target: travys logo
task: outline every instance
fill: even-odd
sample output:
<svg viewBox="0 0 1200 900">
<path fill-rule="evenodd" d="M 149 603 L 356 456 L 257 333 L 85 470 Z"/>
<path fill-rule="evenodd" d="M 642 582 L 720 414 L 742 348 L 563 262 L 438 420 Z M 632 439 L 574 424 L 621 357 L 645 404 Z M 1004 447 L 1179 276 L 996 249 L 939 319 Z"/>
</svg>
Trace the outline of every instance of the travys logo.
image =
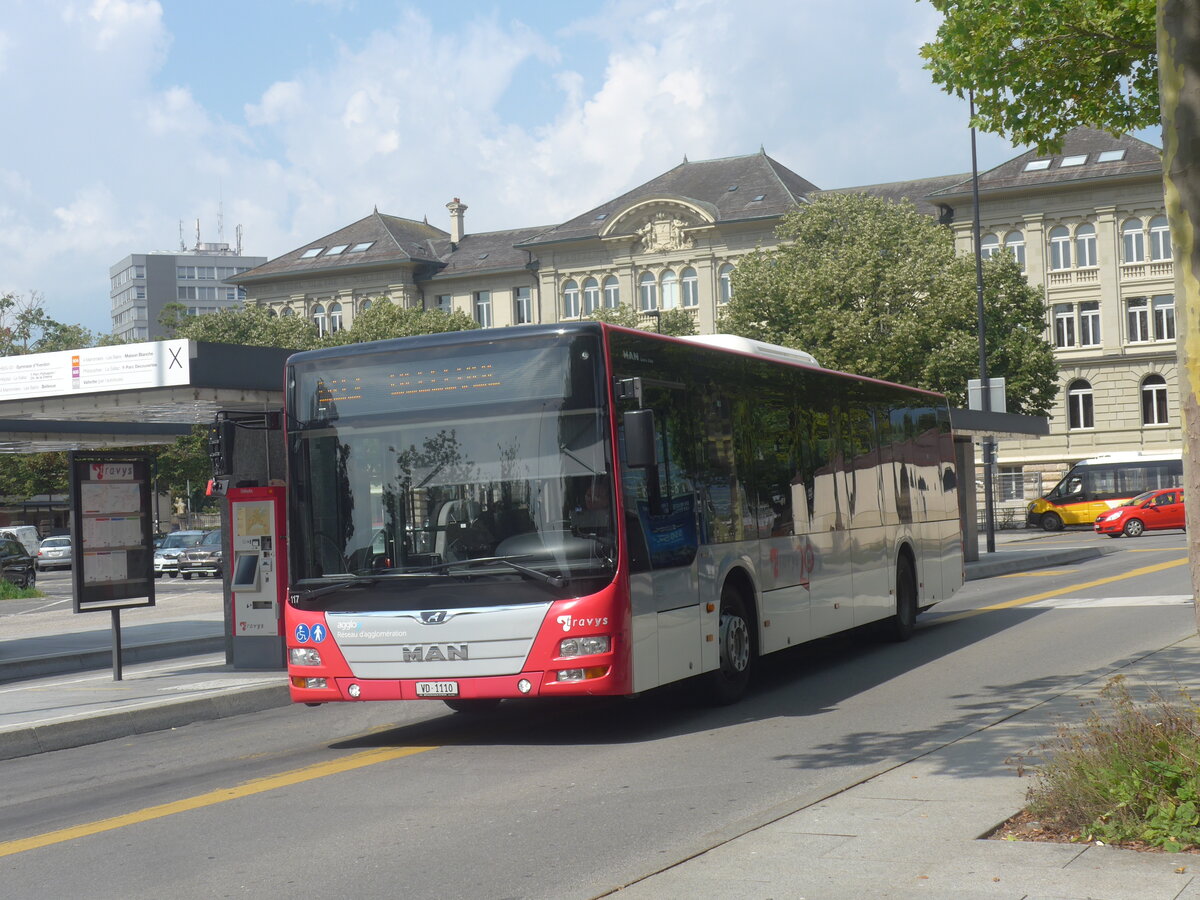
<svg viewBox="0 0 1200 900">
<path fill-rule="evenodd" d="M 568 632 L 574 627 L 594 627 L 607 626 L 609 623 L 609 617 L 587 617 L 575 618 L 570 615 L 561 615 L 556 618 L 556 622 L 562 626 L 564 632 Z"/>
</svg>

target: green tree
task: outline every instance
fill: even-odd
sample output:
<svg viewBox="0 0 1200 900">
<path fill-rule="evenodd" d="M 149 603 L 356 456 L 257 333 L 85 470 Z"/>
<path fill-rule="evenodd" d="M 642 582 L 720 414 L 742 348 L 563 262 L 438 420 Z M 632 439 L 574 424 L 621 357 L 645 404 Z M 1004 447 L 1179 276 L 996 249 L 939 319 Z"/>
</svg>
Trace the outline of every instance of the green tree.
<svg viewBox="0 0 1200 900">
<path fill-rule="evenodd" d="M 435 309 L 401 307 L 383 297 L 374 301 L 369 309 L 361 312 L 355 317 L 352 327 L 326 336 L 321 343 L 326 346 L 339 345 L 426 334 L 476 329 L 480 326 L 471 317 L 460 311 L 448 313 Z"/>
<path fill-rule="evenodd" d="M 68 491 L 67 456 L 62 452 L 29 454 L 0 454 L 0 495 L 16 500 L 25 500 L 38 494 L 64 494 Z"/>
<path fill-rule="evenodd" d="M 59 322 L 48 315 L 44 308 L 44 299 L 40 293 L 32 291 L 25 295 L 10 293 L 0 294 L 0 356 L 22 355 L 30 353 L 81 348 L 91 346 L 96 338 L 91 331 L 79 325 L 70 325 Z"/>
<path fill-rule="evenodd" d="M 300 317 L 275 317 L 266 307 L 247 305 L 240 308 L 223 309 L 214 314 L 199 316 L 187 316 L 185 307 L 179 304 L 166 304 L 158 324 L 163 332 L 175 338 L 250 346 L 265 346 L 299 350 L 310 349 L 319 343 L 315 325 Z"/>
<path fill-rule="evenodd" d="M 973 90 L 977 106 L 975 125 L 985 131 L 1008 135 L 1016 144 L 1034 144 L 1045 149 L 1056 148 L 1065 132 L 1080 124 L 1105 129 L 1118 135 L 1153 125 L 1159 121 L 1158 68 L 1155 25 L 1156 0 L 928 0 L 945 17 L 934 41 L 923 46 L 920 52 L 936 83 L 960 98 Z"/>
<path fill-rule="evenodd" d="M 965 405 L 966 381 L 978 374 L 978 340 L 973 260 L 956 254 L 951 233 L 908 203 L 895 203 L 863 194 L 824 194 L 785 217 L 779 228 L 779 248 L 757 251 L 745 257 L 734 275 L 734 297 L 724 311 L 721 330 L 810 352 L 826 367 L 944 392 L 955 405 Z M 1008 378 L 1009 411 L 1044 415 L 1058 390 L 1052 350 L 1044 337 L 1044 308 L 1040 291 L 1026 284 L 1010 254 L 1001 254 L 986 263 L 987 346 L 992 376 Z"/>
<path fill-rule="evenodd" d="M 659 311 L 657 317 L 645 316 L 637 312 L 631 305 L 623 304 L 616 307 L 601 307 L 589 314 L 587 318 L 619 326 L 657 332 L 663 334 L 677 336 L 688 336 L 697 334 L 695 317 L 690 311 L 680 308 Z"/>
</svg>

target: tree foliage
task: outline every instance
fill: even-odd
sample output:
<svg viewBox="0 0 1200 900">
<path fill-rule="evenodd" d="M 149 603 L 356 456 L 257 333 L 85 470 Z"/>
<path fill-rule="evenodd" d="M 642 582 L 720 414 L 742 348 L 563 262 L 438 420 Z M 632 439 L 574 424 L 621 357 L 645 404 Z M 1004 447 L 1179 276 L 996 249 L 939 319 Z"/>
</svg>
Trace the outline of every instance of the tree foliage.
<svg viewBox="0 0 1200 900">
<path fill-rule="evenodd" d="M 935 40 L 920 49 L 935 82 L 959 98 L 973 90 L 977 108 L 974 124 L 985 131 L 1007 135 L 1017 144 L 1034 144 L 1044 151 L 1057 149 L 1065 132 L 1081 124 L 1121 135 L 1159 122 L 1158 66 L 1155 29 L 1156 0 L 928 0 L 945 17 Z"/>
<path fill-rule="evenodd" d="M 304 317 L 274 317 L 267 308 L 254 305 L 223 309 L 214 314 L 199 316 L 188 316 L 182 304 L 166 304 L 159 319 L 160 332 L 166 337 L 249 346 L 264 346 L 299 350 L 310 349 L 318 345 L 319 340 L 315 326 Z"/>
<path fill-rule="evenodd" d="M 328 335 L 321 342 L 322 346 L 339 345 L 426 334 L 471 330 L 481 327 L 471 317 L 460 311 L 449 313 L 436 309 L 409 308 L 399 306 L 385 299 L 376 299 L 368 309 L 357 314 L 351 328 Z"/>
<path fill-rule="evenodd" d="M 696 335 L 696 322 L 693 314 L 688 310 L 677 308 L 659 311 L 658 316 L 644 316 L 636 311 L 631 305 L 623 304 L 616 307 L 602 307 L 595 310 L 586 317 L 590 319 L 624 327 L 656 332 L 667 335 L 680 336 Z"/>
<path fill-rule="evenodd" d="M 755 252 L 744 258 L 734 275 L 734 295 L 722 317 L 721 330 L 810 352 L 826 367 L 944 392 L 954 405 L 965 405 L 967 380 L 978 376 L 979 347 L 974 261 L 956 254 L 951 233 L 907 202 L 898 204 L 863 194 L 823 194 L 784 218 L 779 229 L 780 246 Z M 1005 253 L 986 261 L 984 281 L 989 375 L 1007 378 L 1009 412 L 1045 415 L 1057 392 L 1057 372 L 1051 347 L 1045 339 L 1044 307 L 1040 291 L 1027 285 L 1013 257 Z"/>
<path fill-rule="evenodd" d="M 34 290 L 25 295 L 10 293 L 0 294 L 0 357 L 72 349 L 90 346 L 96 338 L 91 331 L 79 325 L 70 325 L 59 322 L 45 313 L 43 296 Z"/>
</svg>

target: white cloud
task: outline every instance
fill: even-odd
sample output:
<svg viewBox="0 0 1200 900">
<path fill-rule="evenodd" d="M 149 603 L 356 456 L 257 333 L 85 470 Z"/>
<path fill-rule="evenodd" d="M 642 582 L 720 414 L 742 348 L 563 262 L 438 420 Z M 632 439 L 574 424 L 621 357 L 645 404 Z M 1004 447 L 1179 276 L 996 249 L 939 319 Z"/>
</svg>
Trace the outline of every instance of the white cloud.
<svg viewBox="0 0 1200 900">
<path fill-rule="evenodd" d="M 372 208 L 449 227 L 443 204 L 457 194 L 469 205 L 468 231 L 554 224 L 625 191 L 682 161 L 755 152 L 759 147 L 823 188 L 965 171 L 967 165 L 964 106 L 930 85 L 915 50 L 936 28 L 937 15 L 923 4 L 876 0 L 859 9 L 838 0 L 626 0 L 552 7 L 556 24 L 578 14 L 563 27 L 512 16 L 537 14 L 536 4 L 482 15 L 468 2 L 452 16 L 424 16 L 417 7 L 371 6 L 373 31 L 332 44 L 327 29 L 348 6 L 337 0 L 260 0 L 288 10 L 283 33 L 263 36 L 253 78 L 256 95 L 205 97 L 204 84 L 171 84 L 161 74 L 173 44 L 198 39 L 185 28 L 169 34 L 162 5 L 151 0 L 10 0 L 0 34 L 0 90 L 5 94 L 8 133 L 0 191 L 0 289 L 42 290 L 53 316 L 106 329 L 107 267 L 128 253 L 176 246 L 178 222 L 202 219 L 205 240 L 214 240 L 218 203 L 223 203 L 227 242 L 242 223 L 247 253 L 278 255 L 368 214 Z M 213 66 L 233 64 L 214 52 Z M 410 0 L 432 10 L 433 0 Z"/>
</svg>

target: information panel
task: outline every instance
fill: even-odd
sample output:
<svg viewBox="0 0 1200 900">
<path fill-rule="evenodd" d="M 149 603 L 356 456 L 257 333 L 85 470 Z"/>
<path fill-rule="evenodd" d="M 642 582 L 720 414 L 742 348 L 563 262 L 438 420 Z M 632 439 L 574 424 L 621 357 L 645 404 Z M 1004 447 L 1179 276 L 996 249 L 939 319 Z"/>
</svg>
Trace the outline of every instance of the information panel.
<svg viewBox="0 0 1200 900">
<path fill-rule="evenodd" d="M 154 606 L 153 549 L 150 478 L 150 457 L 145 454 L 104 454 L 73 451 L 70 455 L 74 598 L 75 612 Z"/>
</svg>

